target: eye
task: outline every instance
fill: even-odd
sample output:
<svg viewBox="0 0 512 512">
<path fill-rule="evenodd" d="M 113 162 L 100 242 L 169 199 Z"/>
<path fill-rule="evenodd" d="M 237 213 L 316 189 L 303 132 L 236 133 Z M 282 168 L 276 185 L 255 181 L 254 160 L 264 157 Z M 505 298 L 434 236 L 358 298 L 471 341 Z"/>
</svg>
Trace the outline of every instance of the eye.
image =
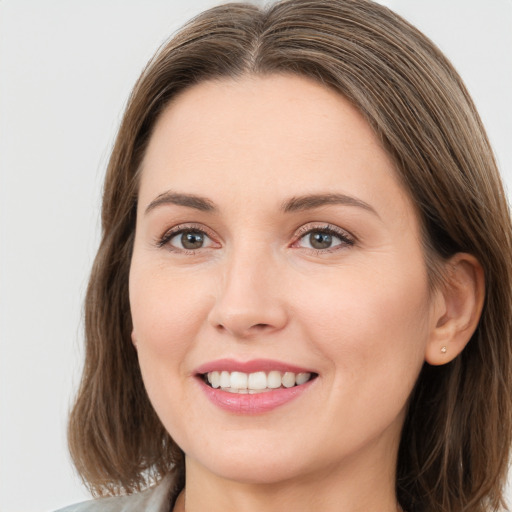
<svg viewBox="0 0 512 512">
<path fill-rule="evenodd" d="M 209 246 L 208 242 L 212 242 L 209 238 L 205 233 L 199 231 L 193 230 L 195 231 L 186 231 L 179 233 L 172 237 L 169 243 L 172 245 L 181 249 L 191 250 L 198 249 Z"/>
<path fill-rule="evenodd" d="M 214 245 L 212 239 L 201 229 L 190 227 L 182 228 L 184 227 L 177 226 L 166 233 L 158 243 L 159 247 L 167 246 L 173 250 L 188 252 L 211 247 Z"/>
<path fill-rule="evenodd" d="M 301 247 L 318 251 L 323 251 L 336 250 L 337 247 L 348 246 L 354 245 L 354 240 L 350 235 L 339 228 L 330 225 L 322 227 L 318 227 L 304 226 L 299 232 L 300 237 L 295 245 Z"/>
</svg>

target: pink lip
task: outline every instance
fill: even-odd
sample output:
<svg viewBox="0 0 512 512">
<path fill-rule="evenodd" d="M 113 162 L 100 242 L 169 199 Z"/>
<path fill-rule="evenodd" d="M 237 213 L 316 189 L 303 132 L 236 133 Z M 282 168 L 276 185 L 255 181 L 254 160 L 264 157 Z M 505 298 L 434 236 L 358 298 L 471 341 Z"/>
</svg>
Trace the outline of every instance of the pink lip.
<svg viewBox="0 0 512 512">
<path fill-rule="evenodd" d="M 270 371 L 274 371 L 300 373 L 306 373 L 304 372 L 315 373 L 311 370 L 273 360 L 265 359 L 256 359 L 244 362 L 231 359 L 219 359 L 202 365 L 195 370 L 195 374 L 203 374 L 215 371 L 227 371 L 232 372 L 237 371 L 245 373 L 251 373 L 261 371 L 269 372 Z"/>
<path fill-rule="evenodd" d="M 211 402 L 215 405 L 229 412 L 237 414 L 252 415 L 259 414 L 270 411 L 293 400 L 298 397 L 308 389 L 315 379 L 309 381 L 302 385 L 289 388 L 280 388 L 256 394 L 240 394 L 232 393 L 210 387 L 203 381 L 198 379 L 201 388 Z"/>
<path fill-rule="evenodd" d="M 232 393 L 211 387 L 204 382 L 202 375 L 214 371 L 222 371 L 251 373 L 259 371 L 274 371 L 300 373 L 306 372 L 315 373 L 310 370 L 274 360 L 260 359 L 243 362 L 227 359 L 220 359 L 202 365 L 195 370 L 197 381 L 208 399 L 215 405 L 233 414 L 252 415 L 259 414 L 270 411 L 295 399 L 307 391 L 316 379 L 312 379 L 304 384 L 288 388 L 280 388 L 255 394 L 240 394 Z"/>
</svg>

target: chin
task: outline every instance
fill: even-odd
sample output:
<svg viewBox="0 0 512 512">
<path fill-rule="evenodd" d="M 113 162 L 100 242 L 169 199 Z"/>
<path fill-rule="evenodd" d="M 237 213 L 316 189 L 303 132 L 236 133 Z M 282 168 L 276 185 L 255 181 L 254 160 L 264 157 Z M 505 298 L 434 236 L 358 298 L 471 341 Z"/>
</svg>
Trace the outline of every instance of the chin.
<svg viewBox="0 0 512 512">
<path fill-rule="evenodd" d="M 277 463 L 267 460 L 261 460 L 257 463 L 243 463 L 239 460 L 219 464 L 217 461 L 206 469 L 223 479 L 249 485 L 275 484 L 292 479 L 300 475 L 301 472 L 299 468 L 292 467 L 288 464 Z"/>
<path fill-rule="evenodd" d="M 222 449 L 208 457 L 203 452 L 200 458 L 191 457 L 187 456 L 187 472 L 189 464 L 202 467 L 206 471 L 220 478 L 244 484 L 274 484 L 295 478 L 308 471 L 307 467 L 303 467 L 303 458 L 297 456 L 296 452 L 290 457 L 280 450 L 272 449 L 265 450 L 259 446 L 255 446 L 251 449 L 247 449 L 247 443 L 232 450 Z"/>
</svg>

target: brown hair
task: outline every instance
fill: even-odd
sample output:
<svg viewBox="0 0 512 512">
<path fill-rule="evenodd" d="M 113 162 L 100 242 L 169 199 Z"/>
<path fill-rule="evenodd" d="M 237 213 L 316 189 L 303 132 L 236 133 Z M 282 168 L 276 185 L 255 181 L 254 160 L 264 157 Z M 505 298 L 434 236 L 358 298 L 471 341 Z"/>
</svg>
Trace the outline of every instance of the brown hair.
<svg viewBox="0 0 512 512">
<path fill-rule="evenodd" d="M 490 144 L 474 106 L 459 76 L 441 52 L 421 33 L 390 10 L 367 0 L 286 0 L 263 9 L 247 4 L 227 4 L 202 13 L 162 47 L 144 70 L 131 95 L 110 160 L 105 183 L 102 214 L 103 235 L 91 275 L 85 306 L 86 359 L 82 380 L 69 425 L 69 444 L 76 467 L 93 492 L 102 495 L 137 491 L 171 471 L 177 472 L 179 485 L 184 485 L 183 455 L 159 421 L 146 395 L 131 338 L 131 321 L 128 294 L 128 277 L 134 236 L 139 166 L 156 120 L 172 98 L 182 90 L 203 80 L 252 74 L 291 73 L 312 78 L 332 88 L 350 100 L 366 118 L 394 160 L 398 174 L 416 204 L 423 225 L 425 252 L 433 286 L 441 285 L 436 263 L 462 251 L 475 255 L 485 271 L 486 300 L 479 325 L 466 349 L 451 363 L 437 367 L 425 364 L 411 397 L 398 455 L 396 487 L 400 505 L 409 512 L 498 510 L 502 506 L 512 428 L 511 405 L 512 248 L 509 212 Z"/>
</svg>

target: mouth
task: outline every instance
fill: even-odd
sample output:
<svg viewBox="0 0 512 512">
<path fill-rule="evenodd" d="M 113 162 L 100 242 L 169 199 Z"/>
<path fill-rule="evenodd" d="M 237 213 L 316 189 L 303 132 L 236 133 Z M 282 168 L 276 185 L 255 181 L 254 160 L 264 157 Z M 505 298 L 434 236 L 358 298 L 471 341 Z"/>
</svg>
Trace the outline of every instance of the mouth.
<svg viewBox="0 0 512 512">
<path fill-rule="evenodd" d="M 198 374 L 205 384 L 211 388 L 216 389 L 235 394 L 257 394 L 269 392 L 279 389 L 288 389 L 301 386 L 316 378 L 318 374 L 311 372 L 293 372 L 289 371 L 283 372 L 275 370 L 269 371 L 259 371 L 248 373 L 237 371 L 216 370 Z"/>
<path fill-rule="evenodd" d="M 285 362 L 266 359 L 255 359 L 246 362 L 229 359 L 220 359 L 203 364 L 195 370 L 194 374 L 203 392 L 210 402 L 231 414 L 240 415 L 250 415 L 266 413 L 299 399 L 300 396 L 311 396 L 308 391 L 320 375 L 309 368 L 299 367 Z"/>
</svg>

